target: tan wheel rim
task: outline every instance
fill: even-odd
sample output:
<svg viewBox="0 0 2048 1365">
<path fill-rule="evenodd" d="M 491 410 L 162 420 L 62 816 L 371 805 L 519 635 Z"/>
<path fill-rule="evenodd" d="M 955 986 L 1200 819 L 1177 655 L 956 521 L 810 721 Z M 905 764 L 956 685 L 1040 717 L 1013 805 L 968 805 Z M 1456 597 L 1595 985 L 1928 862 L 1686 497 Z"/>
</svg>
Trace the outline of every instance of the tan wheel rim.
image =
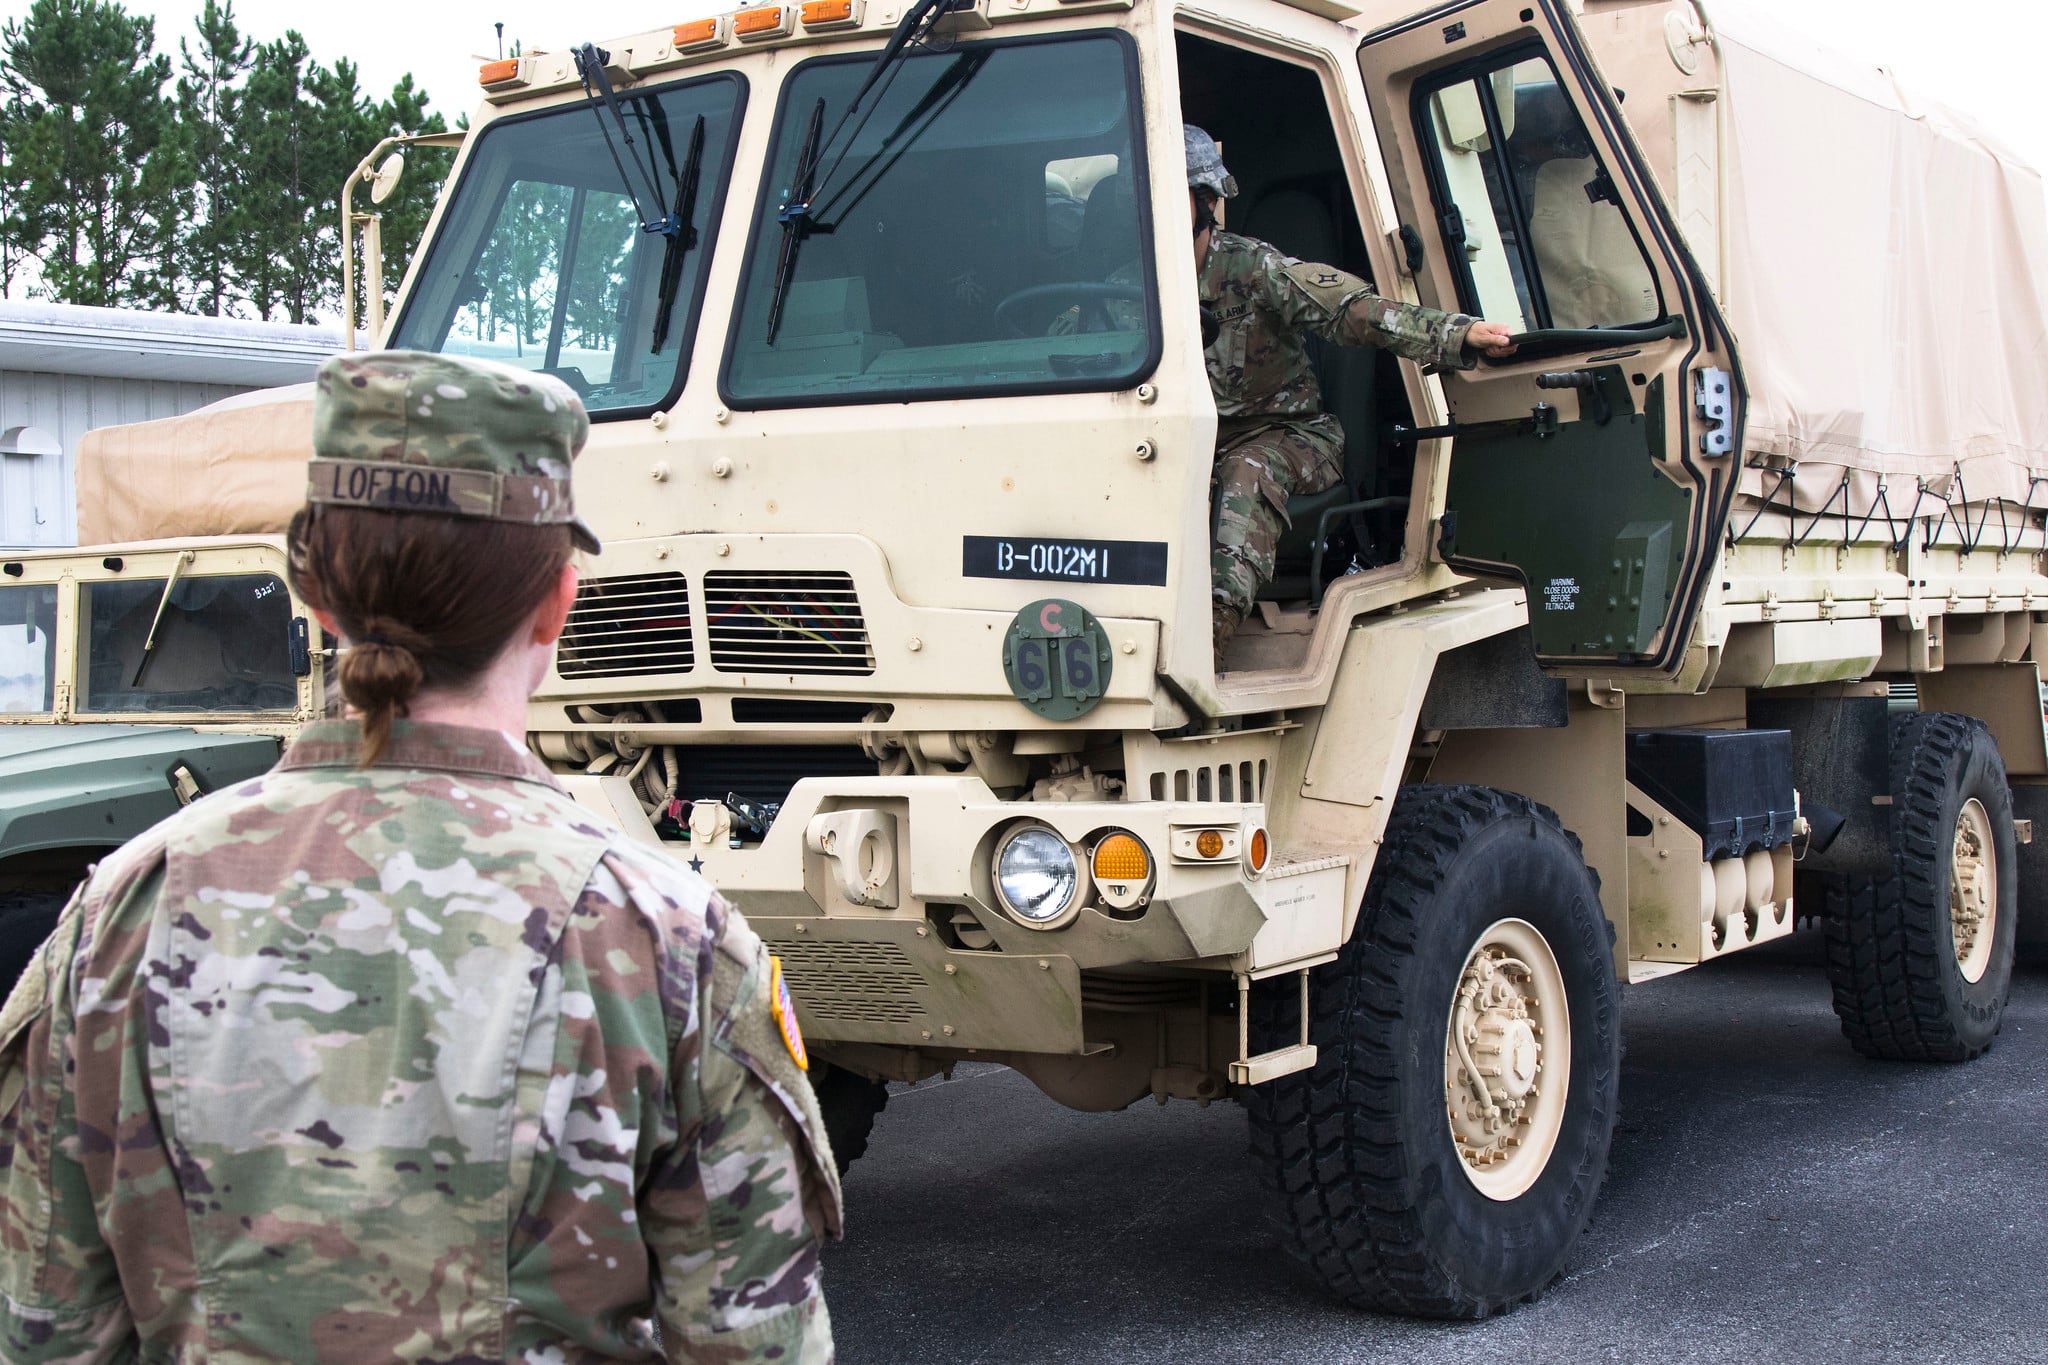
<svg viewBox="0 0 2048 1365">
<path fill-rule="evenodd" d="M 1526 1192 L 1543 1172 L 1555 1147 L 1567 1105 L 1571 1059 L 1570 1026 L 1561 971 L 1541 932 L 1521 919 L 1500 919 L 1481 933 L 1460 974 L 1448 1017 L 1445 1057 L 1445 1099 L 1451 1133 L 1467 1178 L 1487 1197 L 1506 1202 Z"/>
<path fill-rule="evenodd" d="M 1967 800 L 1957 818 L 1952 855 L 1950 887 L 1950 918 L 1953 946 L 1960 972 L 1965 980 L 1974 984 L 1984 977 L 1990 962 L 1995 935 L 1998 904 L 1996 857 L 1989 815 L 1977 798 Z"/>
</svg>

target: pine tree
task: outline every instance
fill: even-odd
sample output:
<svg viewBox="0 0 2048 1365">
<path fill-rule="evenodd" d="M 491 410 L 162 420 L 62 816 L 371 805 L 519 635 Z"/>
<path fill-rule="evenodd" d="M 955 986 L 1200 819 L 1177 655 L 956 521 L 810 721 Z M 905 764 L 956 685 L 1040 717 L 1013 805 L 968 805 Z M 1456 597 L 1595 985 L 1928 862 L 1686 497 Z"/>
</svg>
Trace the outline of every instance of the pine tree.
<svg viewBox="0 0 2048 1365">
<path fill-rule="evenodd" d="M 14 148 L 19 146 L 14 107 L 11 101 L 0 109 L 0 298 L 11 295 L 14 281 L 24 263 L 37 254 L 46 231 L 34 200 L 27 197 L 26 173 Z"/>
<path fill-rule="evenodd" d="M 309 291 L 303 286 L 306 273 L 314 268 L 307 238 L 322 202 L 318 187 L 317 114 L 305 92 L 310 54 L 301 35 L 289 30 L 284 38 L 257 46 L 243 91 L 239 149 L 245 182 L 226 255 L 244 296 L 261 319 L 302 309 Z"/>
<path fill-rule="evenodd" d="M 63 301 L 103 306 L 164 304 L 174 298 L 174 244 L 191 176 L 163 89 L 170 71 L 168 58 L 154 53 L 153 21 L 129 16 L 116 0 L 35 0 L 26 18 L 0 28 L 0 85 L 7 99 L 6 133 L 11 191 L 21 205 L 37 206 L 18 247 L 37 257 L 41 278 L 39 292 Z M 17 205 L 14 219 L 29 218 Z"/>
<path fill-rule="evenodd" d="M 182 293 L 192 310 L 221 317 L 228 312 L 233 290 L 228 258 L 247 181 L 239 143 L 242 94 L 239 84 L 253 61 L 253 43 L 237 30 L 232 4 L 207 0 L 197 22 L 197 44 L 180 39 L 182 75 L 177 83 L 176 110 L 195 178 L 193 209 L 179 243 Z"/>
</svg>

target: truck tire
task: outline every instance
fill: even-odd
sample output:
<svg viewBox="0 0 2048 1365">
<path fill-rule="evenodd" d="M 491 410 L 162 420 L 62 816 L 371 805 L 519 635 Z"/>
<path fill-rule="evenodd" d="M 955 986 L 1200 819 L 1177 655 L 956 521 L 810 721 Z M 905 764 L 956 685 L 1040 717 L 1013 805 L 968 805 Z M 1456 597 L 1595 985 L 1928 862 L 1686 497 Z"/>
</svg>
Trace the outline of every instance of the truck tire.
<svg viewBox="0 0 2048 1365">
<path fill-rule="evenodd" d="M 888 1095 L 886 1083 L 869 1079 L 854 1072 L 820 1062 L 811 1077 L 839 1174 L 844 1176 L 855 1161 L 865 1153 L 876 1117 L 886 1106 Z"/>
<path fill-rule="evenodd" d="M 1835 1010 L 1851 1046 L 1868 1057 L 1894 1060 L 1960 1062 L 1983 1053 L 1999 1031 L 2011 981 L 2017 908 L 2016 851 L 2010 795 L 2002 759 L 1986 726 L 1970 716 L 1929 712 L 1897 718 L 1891 745 L 1891 837 L 1895 869 L 1889 878 L 1843 877 L 1829 885 L 1825 921 L 1827 960 Z"/>
<path fill-rule="evenodd" d="M 1311 981 L 1309 1035 L 1319 1051 L 1315 1067 L 1245 1091 L 1254 1154 L 1277 1201 L 1289 1248 L 1338 1296 L 1357 1307 L 1435 1318 L 1477 1319 L 1534 1299 L 1561 1276 L 1604 1179 L 1617 1110 L 1620 994 L 1612 959 L 1613 933 L 1578 842 L 1548 809 L 1518 795 L 1477 787 L 1417 786 L 1404 789 L 1396 803 L 1351 941 Z M 1298 991 L 1283 987 L 1254 995 L 1259 1033 L 1277 1047 L 1298 1037 Z M 1474 1071 L 1491 1071 L 1486 1112 L 1474 1090 Z"/>
<path fill-rule="evenodd" d="M 32 957 L 52 931 L 69 896 L 61 892 L 0 892 L 0 1000 L 9 993 Z"/>
</svg>

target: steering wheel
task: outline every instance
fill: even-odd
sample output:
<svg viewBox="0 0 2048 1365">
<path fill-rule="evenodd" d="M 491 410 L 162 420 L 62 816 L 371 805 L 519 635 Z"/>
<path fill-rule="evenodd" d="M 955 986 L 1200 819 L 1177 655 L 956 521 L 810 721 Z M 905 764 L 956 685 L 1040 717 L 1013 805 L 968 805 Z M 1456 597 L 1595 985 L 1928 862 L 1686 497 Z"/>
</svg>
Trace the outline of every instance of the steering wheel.
<svg viewBox="0 0 2048 1365">
<path fill-rule="evenodd" d="M 1052 282 L 1018 290 L 1001 300 L 994 309 L 994 320 L 1013 337 L 1034 336 L 1019 315 L 1029 308 L 1049 302 L 1077 303 L 1081 306 L 1084 324 L 1093 321 L 1102 324 L 1100 330 L 1117 330 L 1103 305 L 1110 300 L 1142 301 L 1146 295 L 1142 286 L 1094 281 L 1077 280 Z"/>
</svg>

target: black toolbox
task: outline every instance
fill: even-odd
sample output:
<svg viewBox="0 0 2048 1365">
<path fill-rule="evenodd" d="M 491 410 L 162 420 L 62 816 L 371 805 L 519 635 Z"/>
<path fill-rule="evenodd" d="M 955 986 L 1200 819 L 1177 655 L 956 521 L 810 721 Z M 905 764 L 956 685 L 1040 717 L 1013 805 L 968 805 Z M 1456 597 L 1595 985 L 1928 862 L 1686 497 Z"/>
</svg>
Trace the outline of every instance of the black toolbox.
<svg viewBox="0 0 2048 1365">
<path fill-rule="evenodd" d="M 1701 836 L 1707 860 L 1739 856 L 1756 849 L 1770 849 L 1791 840 L 1796 819 L 1790 730 L 1655 729 L 1630 731 L 1627 736 L 1627 780 Z"/>
</svg>

